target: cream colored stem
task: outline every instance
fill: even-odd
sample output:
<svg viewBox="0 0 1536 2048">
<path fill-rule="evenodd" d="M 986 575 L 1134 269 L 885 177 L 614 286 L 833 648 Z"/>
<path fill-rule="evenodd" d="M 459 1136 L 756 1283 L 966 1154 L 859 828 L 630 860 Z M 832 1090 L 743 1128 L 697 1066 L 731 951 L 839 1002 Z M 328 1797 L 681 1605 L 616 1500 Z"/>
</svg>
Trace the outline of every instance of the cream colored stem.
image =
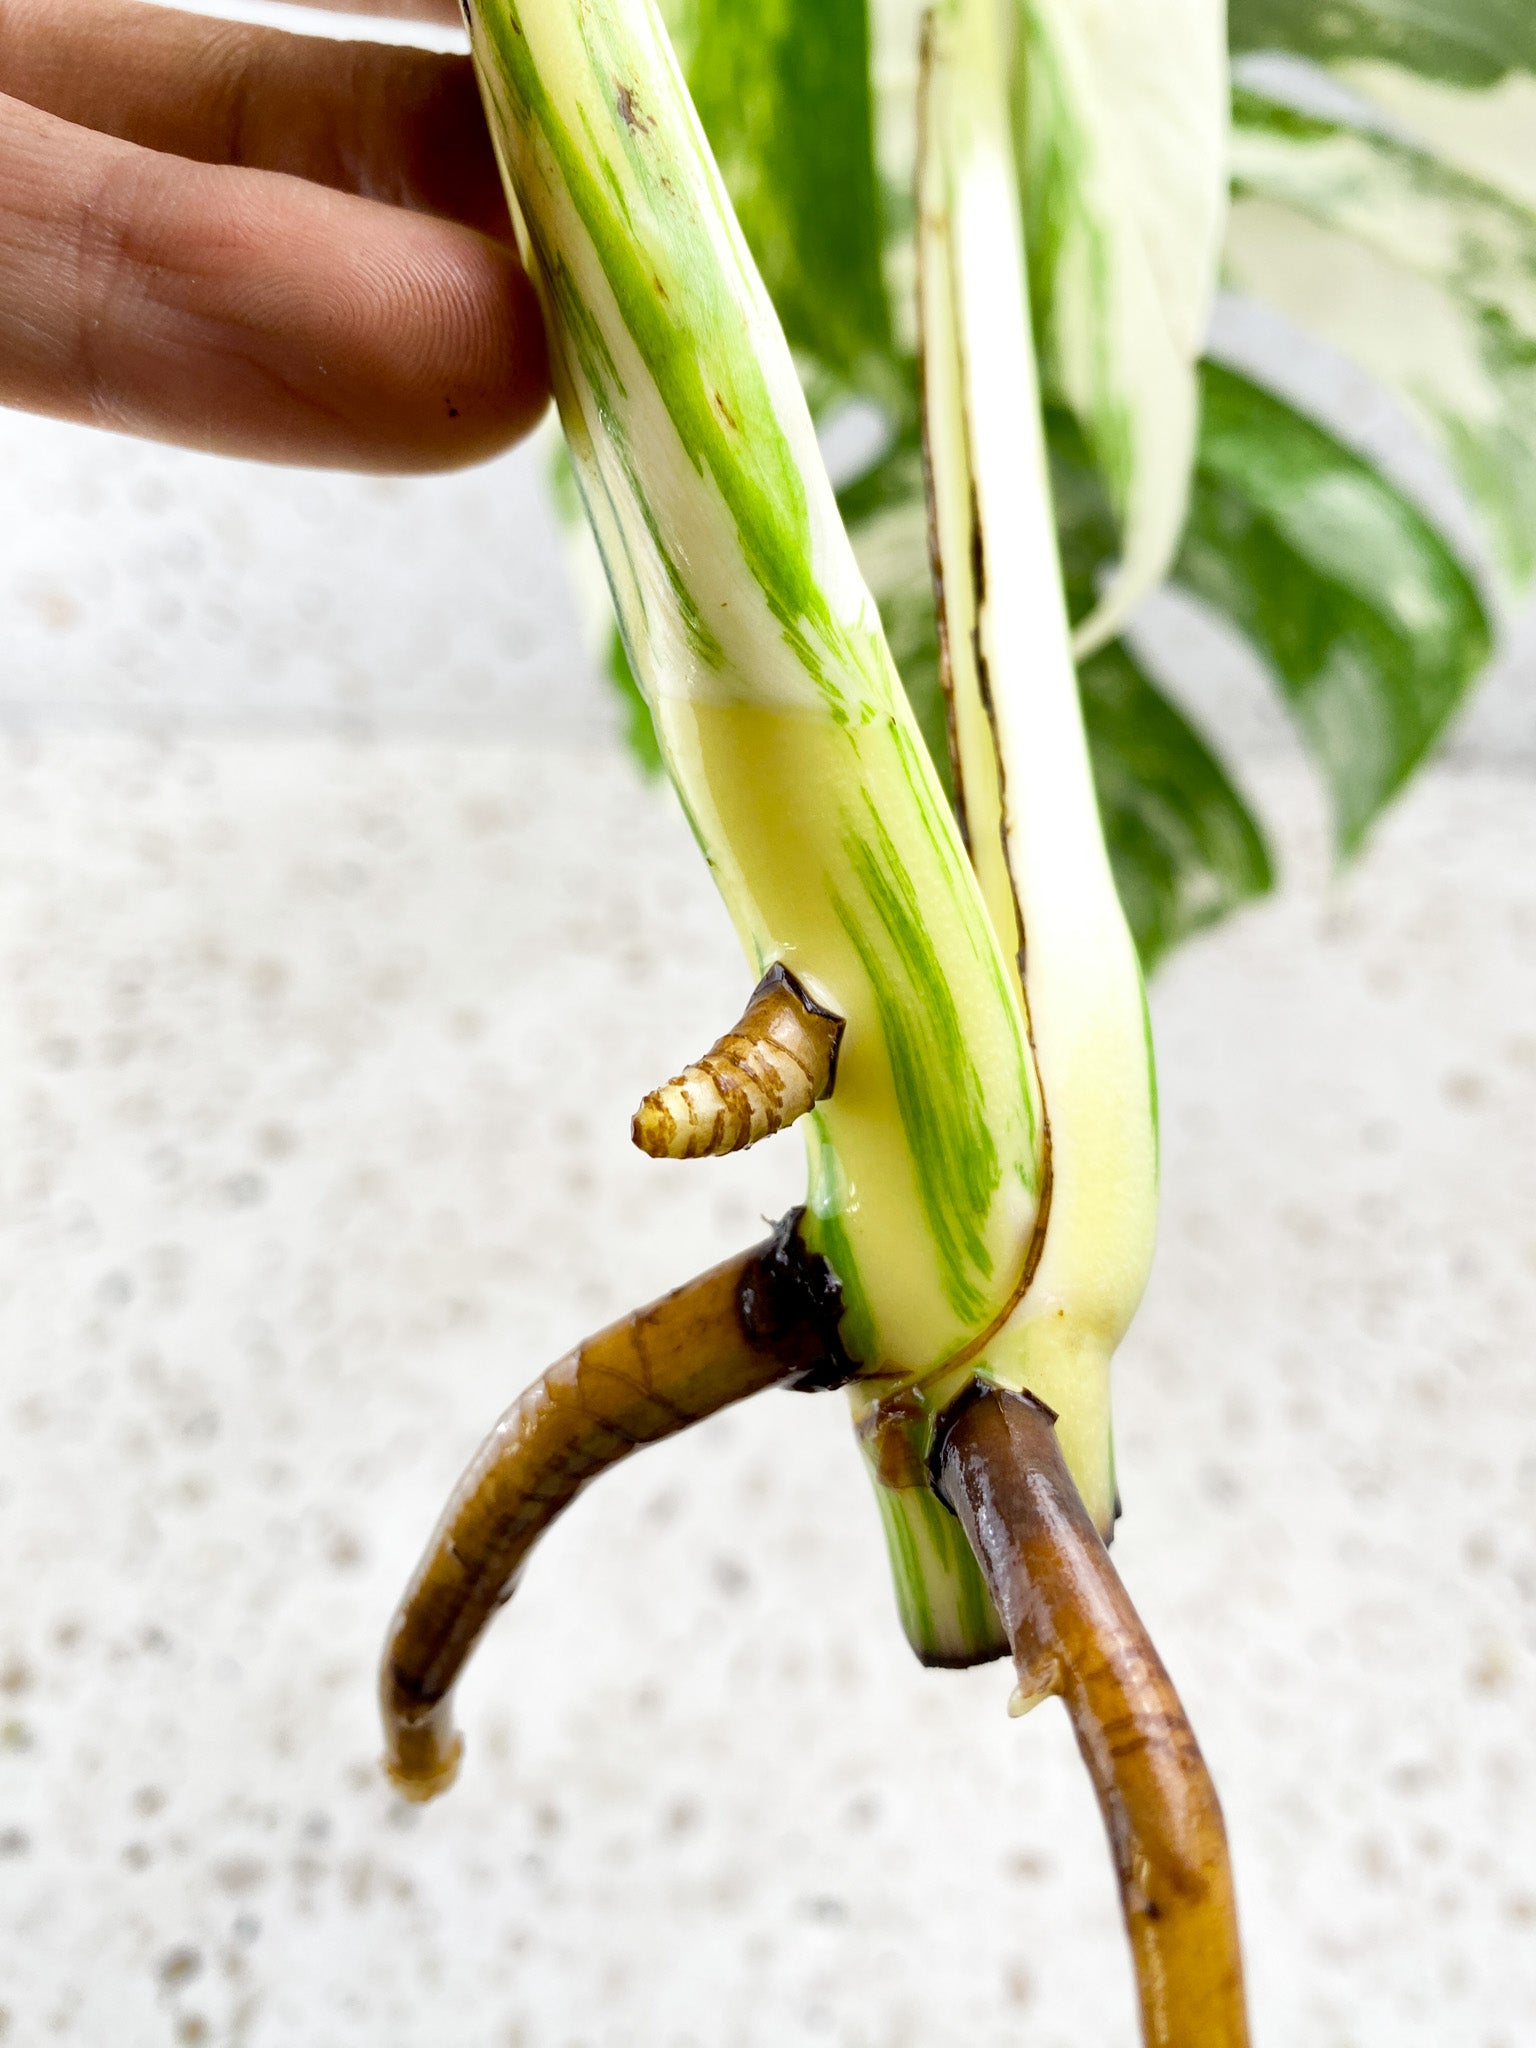
<svg viewBox="0 0 1536 2048">
<path fill-rule="evenodd" d="M 632 1141 L 652 1158 L 683 1159 L 722 1155 L 743 1150 L 795 1122 L 831 1091 L 844 1020 L 816 1005 L 786 968 L 776 964 L 761 981 L 740 1021 L 700 1060 L 646 1097 L 632 1121 Z"/>
<path fill-rule="evenodd" d="M 944 1429 L 938 1448 L 939 1484 L 965 1529 L 1009 1635 L 1024 1698 L 1058 1691 L 1065 1701 L 1107 1825 L 1137 1977 L 1145 2048 L 1245 2048 L 1248 2040 L 1237 1920 L 1224 1826 L 1214 1786 L 1176 1692 L 1100 1540 L 1060 1454 L 1051 1411 L 1030 1397 L 989 1388 L 963 1400 Z"/>
<path fill-rule="evenodd" d="M 762 1243 L 592 1337 L 546 1372 L 507 1411 L 462 1475 L 392 1623 L 380 1676 L 387 1772 L 406 1796 L 422 1802 L 447 1789 L 456 1774 L 462 1745 L 452 1720 L 451 1690 L 486 1626 L 515 1589 L 528 1556 L 543 1533 L 589 1482 L 641 1445 L 662 1440 L 732 1403 L 777 1384 L 838 1386 L 853 1371 L 837 1337 L 840 1291 L 824 1261 L 803 1249 L 797 1209 Z"/>
</svg>

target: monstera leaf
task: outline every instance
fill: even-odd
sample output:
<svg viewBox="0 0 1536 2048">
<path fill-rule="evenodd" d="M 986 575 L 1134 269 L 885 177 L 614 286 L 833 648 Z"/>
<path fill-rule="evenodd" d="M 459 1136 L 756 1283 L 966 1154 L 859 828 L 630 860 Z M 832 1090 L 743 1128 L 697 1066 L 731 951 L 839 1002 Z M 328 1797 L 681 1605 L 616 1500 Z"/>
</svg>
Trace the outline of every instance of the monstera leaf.
<svg viewBox="0 0 1536 2048">
<path fill-rule="evenodd" d="M 1376 128 L 1309 116 L 1244 91 L 1235 99 L 1234 195 L 1227 259 L 1232 281 L 1359 362 L 1408 401 L 1440 443 L 1487 525 L 1505 574 L 1518 587 L 1536 570 L 1536 208 L 1447 162 L 1437 150 Z M 1536 163 L 1535 124 L 1529 154 Z"/>
<path fill-rule="evenodd" d="M 1330 792 L 1340 853 L 1350 855 L 1441 734 L 1488 657 L 1493 631 L 1475 580 L 1435 521 L 1360 452 L 1278 393 L 1201 356 L 1218 257 L 1228 283 L 1352 358 L 1405 401 L 1449 459 L 1512 595 L 1536 573 L 1536 8 L 1511 0 L 1232 0 L 1231 211 L 1226 210 L 1227 47 L 1210 1 L 1013 0 L 1015 142 L 1057 527 L 1100 807 L 1123 901 L 1145 961 L 1272 886 L 1264 831 L 1238 781 L 1179 704 L 1179 683 L 1136 644 L 1134 602 L 1165 576 L 1249 640 Z M 852 397 L 879 427 L 839 502 L 929 745 L 947 773 L 946 723 L 932 591 L 913 334 L 914 212 L 907 185 L 916 123 L 919 0 L 666 0 L 695 100 L 823 421 Z M 631 729 L 643 751 L 643 704 L 631 699 Z"/>
<path fill-rule="evenodd" d="M 1369 826 L 1428 750 L 1489 653 L 1488 620 L 1469 576 L 1425 517 L 1380 473 L 1280 400 L 1227 370 L 1208 366 L 1196 491 L 1175 578 L 1247 634 L 1277 684 L 1331 792 L 1341 851 L 1354 852 Z"/>
<path fill-rule="evenodd" d="M 1484 88 L 1517 70 L 1536 71 L 1536 18 L 1524 0 L 1326 0 L 1229 0 L 1230 39 L 1234 53 L 1283 51 L 1337 66 L 1375 60 L 1407 72 L 1466 88 Z"/>
<path fill-rule="evenodd" d="M 868 18 L 864 0 L 819 0 L 810 34 L 804 0 L 754 0 L 749 14 L 737 0 L 695 0 L 689 30 L 688 83 L 741 222 L 792 347 L 845 377 L 867 374 L 890 346 L 890 320 L 882 268 L 884 237 L 875 172 Z"/>
</svg>

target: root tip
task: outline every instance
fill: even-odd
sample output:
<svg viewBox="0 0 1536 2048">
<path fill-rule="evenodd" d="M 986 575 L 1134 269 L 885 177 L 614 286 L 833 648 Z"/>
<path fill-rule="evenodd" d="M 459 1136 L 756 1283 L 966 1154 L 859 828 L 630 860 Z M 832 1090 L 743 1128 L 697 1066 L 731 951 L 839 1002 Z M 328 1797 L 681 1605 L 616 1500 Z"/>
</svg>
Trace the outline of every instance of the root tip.
<svg viewBox="0 0 1536 2048">
<path fill-rule="evenodd" d="M 633 1116 L 631 1123 L 631 1141 L 641 1152 L 654 1159 L 664 1159 L 672 1156 L 669 1140 L 671 1122 L 658 1100 L 659 1090 L 646 1097 Z"/>
<path fill-rule="evenodd" d="M 382 1759 L 384 1771 L 396 1791 L 412 1804 L 425 1804 L 448 1790 L 457 1779 L 464 1750 L 463 1737 L 450 1727 L 441 1730 L 430 1722 L 414 1727 L 405 1727 L 392 1731 L 389 1753 Z"/>
</svg>

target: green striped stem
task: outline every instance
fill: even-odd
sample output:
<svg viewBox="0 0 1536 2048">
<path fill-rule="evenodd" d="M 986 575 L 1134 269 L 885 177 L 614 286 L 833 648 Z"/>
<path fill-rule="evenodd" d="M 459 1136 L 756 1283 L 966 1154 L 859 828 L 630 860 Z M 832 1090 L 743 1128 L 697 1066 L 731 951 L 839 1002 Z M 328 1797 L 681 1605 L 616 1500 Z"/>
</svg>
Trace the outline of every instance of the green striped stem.
<svg viewBox="0 0 1536 2048">
<path fill-rule="evenodd" d="M 1141 973 L 1105 853 L 1079 704 L 1046 469 L 1006 91 L 1010 57 L 996 0 L 944 0 L 927 16 L 920 158 L 920 299 L 931 510 L 956 761 L 971 851 L 995 929 L 1022 977 L 1044 1091 L 1053 1186 L 1042 1249 L 1027 1291 L 975 1362 L 982 1376 L 1041 1399 L 1060 1415 L 1058 1434 L 1076 1482 L 1101 1532 L 1109 1533 L 1115 1498 L 1109 1407 L 1109 1362 L 1145 1287 L 1155 1227 L 1157 1160 L 1155 1082 Z"/>
<path fill-rule="evenodd" d="M 1044 1168 L 1038 1092 L 1021 1004 L 838 517 L 788 348 L 729 206 L 655 8 L 645 0 L 487 1 L 475 9 L 471 41 L 526 258 L 545 301 L 560 412 L 613 593 L 631 666 L 651 704 L 669 768 L 756 975 L 781 960 L 818 1001 L 847 1019 L 835 1094 L 810 1117 L 807 1240 L 831 1260 L 846 1292 L 845 1343 L 869 1375 L 860 1397 L 906 1384 L 969 1345 L 1011 1301 L 1033 1233 Z"/>
</svg>

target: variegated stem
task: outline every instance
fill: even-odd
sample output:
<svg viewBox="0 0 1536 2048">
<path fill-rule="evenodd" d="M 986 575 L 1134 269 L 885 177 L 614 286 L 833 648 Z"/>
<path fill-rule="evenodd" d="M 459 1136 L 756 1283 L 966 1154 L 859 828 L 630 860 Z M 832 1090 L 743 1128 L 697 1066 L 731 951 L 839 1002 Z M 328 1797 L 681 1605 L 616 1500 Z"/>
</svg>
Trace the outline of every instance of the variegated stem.
<svg viewBox="0 0 1536 2048">
<path fill-rule="evenodd" d="M 632 1141 L 651 1158 L 679 1160 L 725 1155 L 745 1149 L 795 1122 L 831 1093 L 844 1020 L 814 1002 L 787 969 L 777 963 L 759 984 L 736 1027 L 722 1036 L 704 1057 L 645 1098 L 632 1121 Z"/>
<path fill-rule="evenodd" d="M 556 392 L 578 480 L 607 569 L 631 666 L 651 705 L 667 764 L 755 972 L 780 961 L 846 1023 L 835 1091 L 802 1120 L 811 1161 L 806 1240 L 831 1260 L 845 1288 L 844 1340 L 860 1364 L 893 1377 L 921 1374 L 986 1328 L 1013 1294 L 1040 1200 L 1043 1149 L 1035 1077 L 1020 1003 L 844 533 L 788 346 L 733 216 L 652 0 L 471 0 L 472 47 L 525 255 L 544 299 Z"/>
<path fill-rule="evenodd" d="M 998 937 L 1021 979 L 1044 1096 L 1052 1179 L 1049 1216 L 1031 1283 L 974 1359 L 975 1369 L 1002 1384 L 1031 1390 L 1058 1412 L 1067 1462 L 1101 1533 L 1110 1534 L 1115 1497 L 1109 1414 L 1109 1361 L 1146 1283 L 1155 1223 L 1157 1164 L 1154 1078 L 1140 971 L 1105 851 L 1080 709 L 1051 511 L 1006 91 L 1011 61 L 1000 0 L 939 0 L 926 20 L 919 192 L 920 312 L 932 539 L 956 760 L 971 854 Z"/>
<path fill-rule="evenodd" d="M 380 1691 L 388 1773 L 405 1796 L 422 1802 L 447 1789 L 456 1775 L 462 1744 L 453 1727 L 451 1690 L 494 1612 L 510 1597 L 536 1541 L 586 1485 L 637 1447 L 669 1437 L 723 1408 L 773 1385 L 836 1386 L 853 1370 L 838 1341 L 839 1289 L 824 1261 L 805 1250 L 799 1233 L 802 1211 L 793 1211 L 768 1240 L 595 1335 L 547 1371 L 509 1408 L 468 1466 L 438 1524 L 392 1624 L 381 1670 Z"/>
<path fill-rule="evenodd" d="M 1008 1632 L 1018 1674 L 1020 1707 L 1056 1692 L 1063 1696 L 1101 1807 L 1116 1867 L 1138 1983 L 1145 2048 L 1245 2048 L 1248 2039 L 1237 1919 L 1223 1821 L 1213 1784 L 1175 1690 L 1088 1516 L 1059 1449 L 1051 1411 L 1030 1397 L 979 1387 L 950 1413 L 936 1448 L 940 1485 L 963 1524 Z"/>
</svg>

